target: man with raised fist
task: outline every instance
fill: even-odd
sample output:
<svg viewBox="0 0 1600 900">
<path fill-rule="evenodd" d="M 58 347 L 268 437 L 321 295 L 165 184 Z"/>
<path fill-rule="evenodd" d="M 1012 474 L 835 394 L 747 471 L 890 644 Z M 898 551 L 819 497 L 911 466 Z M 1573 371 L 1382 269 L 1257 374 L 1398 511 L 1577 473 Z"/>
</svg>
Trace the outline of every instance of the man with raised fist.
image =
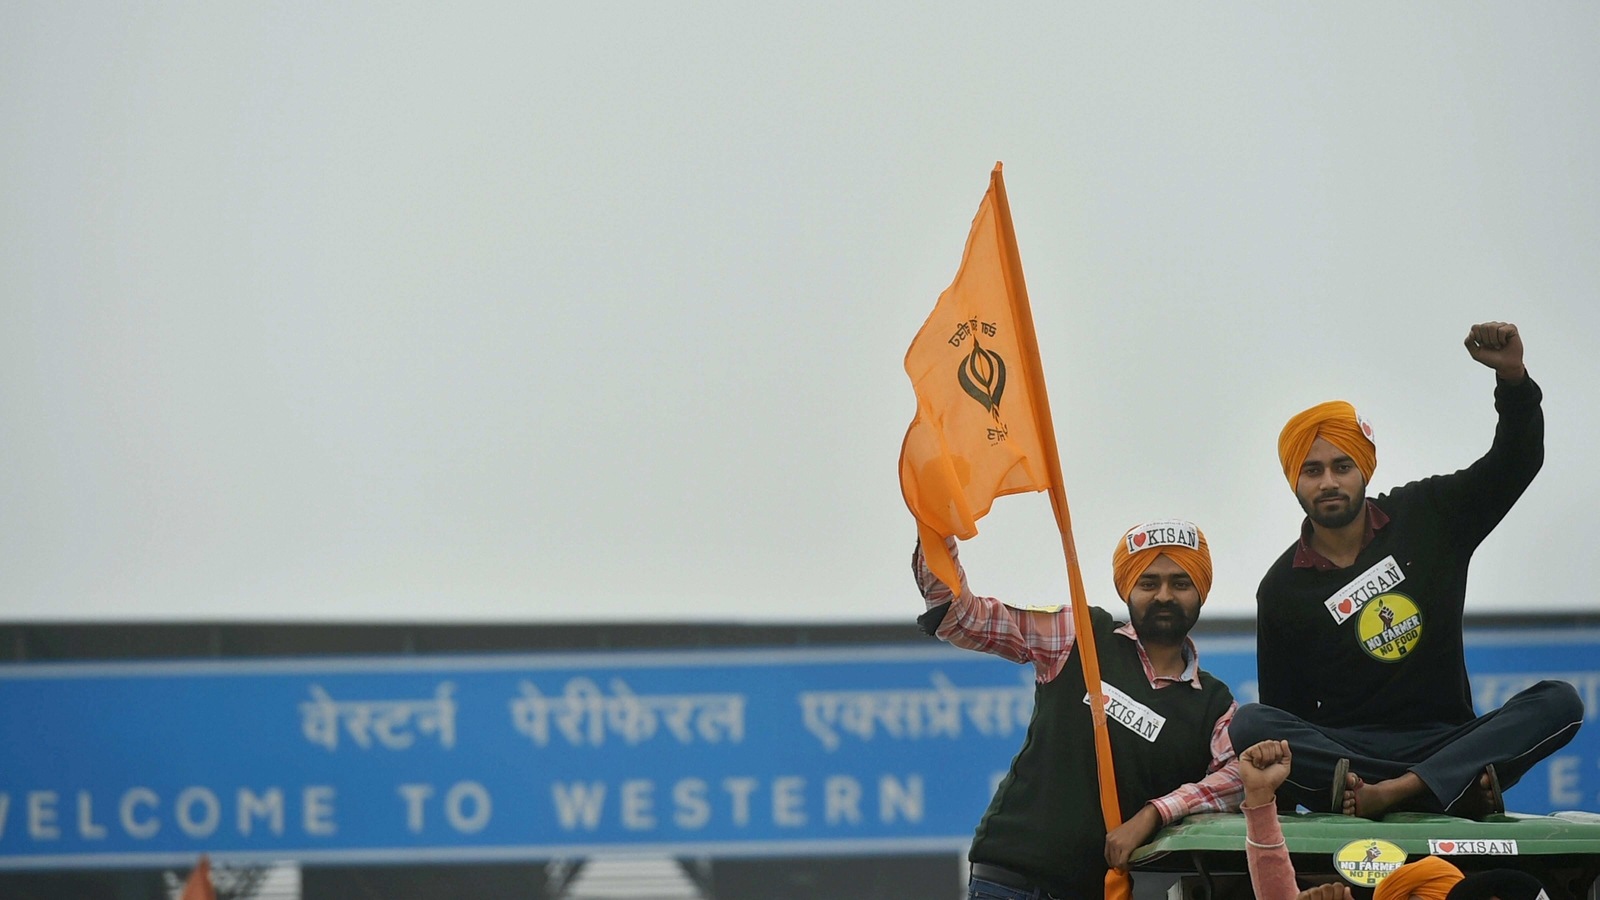
<svg viewBox="0 0 1600 900">
<path fill-rule="evenodd" d="M 1464 470 L 1422 479 L 1369 499 L 1366 492 L 1376 464 L 1374 428 L 1348 402 L 1332 400 L 1291 417 L 1279 435 L 1282 471 L 1306 515 L 1299 537 L 1270 567 L 1257 593 L 1257 648 L 1260 703 L 1242 706 L 1230 727 L 1235 747 L 1285 739 L 1293 749 L 1293 768 L 1279 794 L 1281 803 L 1377 819 L 1392 810 L 1443 812 L 1477 818 L 1504 811 L 1499 792 L 1570 740 L 1582 722 L 1582 704 L 1571 684 L 1540 681 L 1481 718 L 1475 714 L 1464 656 L 1462 625 L 1468 567 L 1473 553 L 1527 488 L 1543 462 L 1542 392 L 1526 372 L 1521 335 L 1511 322 L 1487 322 L 1472 326 L 1464 342 L 1471 358 L 1495 371 L 1498 426 L 1489 452 Z"/>
</svg>

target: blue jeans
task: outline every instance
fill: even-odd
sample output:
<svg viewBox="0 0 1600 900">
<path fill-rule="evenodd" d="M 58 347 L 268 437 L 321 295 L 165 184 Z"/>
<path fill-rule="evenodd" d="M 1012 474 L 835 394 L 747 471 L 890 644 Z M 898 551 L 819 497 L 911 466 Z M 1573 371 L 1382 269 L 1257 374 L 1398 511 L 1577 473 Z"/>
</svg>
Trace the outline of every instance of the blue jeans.
<svg viewBox="0 0 1600 900">
<path fill-rule="evenodd" d="M 1048 900 L 1049 896 L 1037 889 L 1026 891 L 977 878 L 969 878 L 967 900 Z"/>
</svg>

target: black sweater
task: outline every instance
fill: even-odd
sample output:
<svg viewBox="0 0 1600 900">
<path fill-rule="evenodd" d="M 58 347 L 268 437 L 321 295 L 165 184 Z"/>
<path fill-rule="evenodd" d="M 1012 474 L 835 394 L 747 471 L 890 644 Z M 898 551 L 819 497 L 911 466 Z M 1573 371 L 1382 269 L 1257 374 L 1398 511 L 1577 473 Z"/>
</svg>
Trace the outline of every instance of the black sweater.
<svg viewBox="0 0 1600 900">
<path fill-rule="evenodd" d="M 1063 670 L 1054 680 L 1037 685 L 1034 710 L 1025 741 L 978 827 L 970 853 L 971 861 L 1002 866 L 1029 876 L 1060 896 L 1099 895 L 1105 872 L 1105 830 L 1100 805 L 1093 733 L 1079 648 L 1075 645 Z M 1161 726 L 1124 706 L 1107 712 L 1124 724 L 1107 723 L 1123 820 L 1131 818 L 1146 802 L 1206 777 L 1211 760 L 1210 738 L 1216 724 L 1234 702 L 1227 686 L 1202 670 L 1200 691 L 1182 683 L 1157 690 L 1148 681 L 1134 641 L 1113 632 L 1117 625 L 1106 611 L 1090 608 L 1103 683 L 1117 689 L 1164 720 Z"/>
<path fill-rule="evenodd" d="M 1465 470 L 1415 481 L 1369 501 L 1390 517 L 1350 567 L 1326 571 L 1293 567 L 1294 544 L 1268 569 L 1257 594 L 1259 700 L 1323 726 L 1461 724 L 1475 717 L 1464 658 L 1462 622 L 1468 567 L 1472 553 L 1526 489 L 1543 462 L 1543 429 L 1540 388 L 1529 378 L 1518 384 L 1499 383 L 1494 394 L 1499 420 L 1490 451 Z"/>
</svg>

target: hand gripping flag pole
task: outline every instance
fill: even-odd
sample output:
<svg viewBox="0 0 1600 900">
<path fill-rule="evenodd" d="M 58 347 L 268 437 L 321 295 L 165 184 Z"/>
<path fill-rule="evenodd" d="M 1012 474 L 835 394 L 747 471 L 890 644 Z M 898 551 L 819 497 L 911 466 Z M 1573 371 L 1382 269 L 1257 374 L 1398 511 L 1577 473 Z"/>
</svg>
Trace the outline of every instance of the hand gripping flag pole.
<svg viewBox="0 0 1600 900">
<path fill-rule="evenodd" d="M 917 396 L 918 409 L 901 448 L 900 469 L 903 494 L 917 522 L 923 551 L 931 571 L 959 595 L 961 587 L 953 560 L 944 549 L 944 537 L 971 538 L 996 497 L 1012 493 L 1048 490 L 1067 565 L 1076 646 L 1090 697 L 1102 813 L 1108 834 L 1121 823 L 1097 652 L 1075 546 L 1043 374 L 1000 163 L 991 172 L 991 184 L 976 214 L 957 277 L 941 296 L 907 352 L 905 366 Z M 1126 872 L 1107 870 L 1105 886 L 1107 900 L 1128 900 L 1132 884 Z"/>
</svg>

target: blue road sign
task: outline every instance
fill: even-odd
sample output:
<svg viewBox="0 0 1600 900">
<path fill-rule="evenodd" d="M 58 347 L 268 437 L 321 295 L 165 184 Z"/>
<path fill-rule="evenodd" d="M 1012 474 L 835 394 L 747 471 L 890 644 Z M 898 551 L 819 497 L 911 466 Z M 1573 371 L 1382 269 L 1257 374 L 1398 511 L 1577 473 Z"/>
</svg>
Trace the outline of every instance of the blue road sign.
<svg viewBox="0 0 1600 900">
<path fill-rule="evenodd" d="M 0 869 L 187 865 L 201 852 L 234 862 L 293 859 L 310 864 L 535 859 L 629 853 L 692 855 L 801 855 L 962 850 L 1022 737 L 1032 705 L 1032 669 L 931 642 L 921 646 L 135 663 L 0 665 Z M 1488 709 L 1542 676 L 1572 681 L 1595 716 L 1600 682 L 1600 630 L 1469 632 L 1468 660 L 1479 705 Z M 1587 731 L 1507 794 L 1512 809 L 1534 813 L 1565 809 L 1600 811 L 1600 732 Z M 1234 687 L 1240 702 L 1254 699 L 1254 652 L 1249 638 L 1201 638 L 1202 664 Z"/>
</svg>

